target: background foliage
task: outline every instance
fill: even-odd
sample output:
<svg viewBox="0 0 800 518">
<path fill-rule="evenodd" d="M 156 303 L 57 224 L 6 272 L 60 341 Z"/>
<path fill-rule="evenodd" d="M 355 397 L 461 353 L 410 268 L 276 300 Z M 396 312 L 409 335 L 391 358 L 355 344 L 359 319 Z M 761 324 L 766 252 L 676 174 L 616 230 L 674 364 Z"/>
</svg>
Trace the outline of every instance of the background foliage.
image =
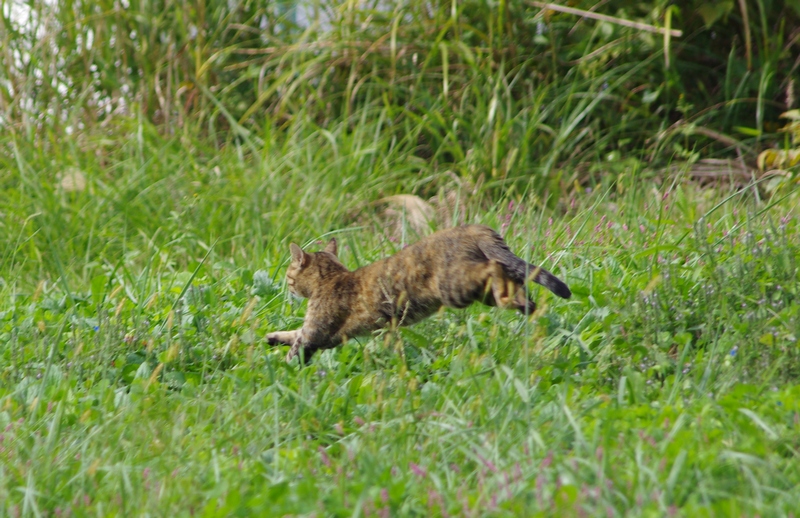
<svg viewBox="0 0 800 518">
<path fill-rule="evenodd" d="M 0 33 L 5 51 L 0 64 L 0 99 L 5 127 L 43 142 L 62 131 L 93 134 L 122 117 L 142 117 L 165 135 L 206 135 L 219 146 L 234 141 L 260 142 L 264 132 L 285 131 L 296 125 L 326 128 L 335 123 L 353 124 L 365 117 L 383 122 L 381 130 L 392 134 L 397 145 L 430 162 L 434 172 L 446 168 L 466 177 L 490 172 L 492 178 L 536 180 L 539 191 L 562 165 L 587 169 L 611 152 L 615 163 L 630 155 L 664 164 L 679 150 L 688 156 L 700 150 L 704 156 L 742 153 L 751 160 L 778 126 L 778 114 L 793 106 L 798 72 L 800 4 L 796 1 L 573 2 L 572 6 L 648 24 L 681 28 L 684 36 L 667 40 L 662 35 L 537 8 L 526 2 L 398 2 L 317 2 L 296 6 L 290 2 L 224 1 L 137 1 L 59 2 L 57 7 L 36 0 L 4 4 Z"/>
</svg>

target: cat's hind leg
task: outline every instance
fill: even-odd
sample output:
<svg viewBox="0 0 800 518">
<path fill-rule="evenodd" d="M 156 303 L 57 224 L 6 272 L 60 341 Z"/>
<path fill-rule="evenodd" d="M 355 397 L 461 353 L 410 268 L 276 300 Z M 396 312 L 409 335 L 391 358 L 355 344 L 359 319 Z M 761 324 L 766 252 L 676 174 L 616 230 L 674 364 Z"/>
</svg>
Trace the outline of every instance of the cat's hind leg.
<svg viewBox="0 0 800 518">
<path fill-rule="evenodd" d="M 515 295 L 515 302 L 513 308 L 517 310 L 526 315 L 532 314 L 536 309 L 536 303 L 526 297 L 525 292 L 526 291 L 524 286 L 517 285 Z"/>
<path fill-rule="evenodd" d="M 515 309 L 525 314 L 530 314 L 534 312 L 536 308 L 536 304 L 527 298 L 525 292 L 525 286 L 518 284 L 507 275 L 501 264 L 493 260 L 489 261 L 489 278 L 487 282 L 491 282 L 491 288 L 494 305 L 506 309 Z"/>
</svg>

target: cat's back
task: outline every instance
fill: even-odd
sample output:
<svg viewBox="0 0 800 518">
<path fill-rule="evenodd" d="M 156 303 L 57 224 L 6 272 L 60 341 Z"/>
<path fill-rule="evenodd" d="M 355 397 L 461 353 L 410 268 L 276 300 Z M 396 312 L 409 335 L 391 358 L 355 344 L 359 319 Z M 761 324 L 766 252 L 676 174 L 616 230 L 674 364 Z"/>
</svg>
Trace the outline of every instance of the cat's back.
<svg viewBox="0 0 800 518">
<path fill-rule="evenodd" d="M 482 225 L 464 225 L 438 231 L 409 246 L 399 253 L 410 256 L 417 260 L 426 260 L 434 262 L 441 262 L 451 267 L 455 267 L 457 262 L 464 261 L 468 263 L 477 262 L 485 262 L 487 258 L 480 248 L 482 243 L 502 241 L 501 237 L 490 227 Z"/>
<path fill-rule="evenodd" d="M 501 239 L 492 228 L 480 225 L 467 225 L 442 230 L 423 238 L 399 251 L 395 254 L 364 267 L 355 272 L 365 285 L 380 286 L 382 290 L 388 289 L 394 293 L 404 292 L 420 298 L 438 298 L 452 286 L 470 281 L 476 266 L 487 262 L 487 258 L 481 249 L 480 243 L 485 240 Z"/>
<path fill-rule="evenodd" d="M 477 226 L 451 228 L 434 233 L 402 249 L 395 254 L 360 268 L 353 273 L 361 290 L 358 304 L 360 313 L 367 315 L 374 314 L 387 321 L 402 314 L 402 321 L 407 324 L 415 322 L 429 315 L 447 302 L 455 284 L 463 284 L 465 277 L 458 272 L 468 272 L 467 262 L 476 265 L 485 260 L 475 243 L 478 236 L 487 231 Z"/>
<path fill-rule="evenodd" d="M 404 248 L 393 255 L 370 265 L 377 271 L 381 270 L 401 268 L 406 271 L 411 272 L 418 270 L 433 271 L 448 267 L 452 268 L 457 261 L 478 262 L 486 262 L 486 257 L 481 250 L 480 243 L 489 240 L 503 240 L 492 228 L 482 225 L 464 225 L 438 231 Z"/>
</svg>

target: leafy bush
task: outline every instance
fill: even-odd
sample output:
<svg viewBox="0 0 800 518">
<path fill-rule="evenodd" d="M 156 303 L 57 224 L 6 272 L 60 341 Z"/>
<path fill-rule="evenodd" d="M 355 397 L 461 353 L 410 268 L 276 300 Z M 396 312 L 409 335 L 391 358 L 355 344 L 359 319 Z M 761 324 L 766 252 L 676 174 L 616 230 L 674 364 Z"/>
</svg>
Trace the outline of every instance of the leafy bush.
<svg viewBox="0 0 800 518">
<path fill-rule="evenodd" d="M 46 136 L 64 131 L 93 135 L 120 117 L 144 117 L 167 135 L 205 135 L 218 144 L 244 142 L 247 153 L 260 153 L 264 132 L 289 132 L 369 119 L 402 150 L 432 162 L 434 171 L 452 170 L 469 180 L 552 177 L 564 166 L 586 169 L 600 158 L 616 162 L 628 156 L 664 164 L 677 150 L 690 159 L 697 148 L 705 157 L 716 151 L 755 153 L 765 132 L 775 131 L 777 115 L 792 104 L 798 39 L 792 29 L 800 19 L 796 3 L 764 0 L 736 5 L 733 1 L 697 2 L 606 3 L 597 10 L 618 19 L 682 29 L 683 37 L 667 39 L 660 34 L 535 7 L 521 0 L 490 5 L 484 2 L 372 4 L 201 1 L 197 2 L 47 2 L 31 0 L 22 6 L 30 26 L 6 9 L 0 22 L 0 39 L 7 50 L 0 64 L 4 126 L 53 146 Z M 539 179 L 535 184 L 542 191 L 549 184 Z M 589 1 L 575 6 L 593 10 Z"/>
</svg>

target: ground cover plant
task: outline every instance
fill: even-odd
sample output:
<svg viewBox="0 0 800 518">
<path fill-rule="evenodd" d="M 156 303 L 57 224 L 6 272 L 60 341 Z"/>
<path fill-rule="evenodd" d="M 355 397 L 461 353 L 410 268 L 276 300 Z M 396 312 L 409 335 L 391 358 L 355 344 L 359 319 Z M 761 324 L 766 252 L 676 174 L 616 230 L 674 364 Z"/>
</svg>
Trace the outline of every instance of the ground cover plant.
<svg viewBox="0 0 800 518">
<path fill-rule="evenodd" d="M 791 133 L 769 133 L 786 122 L 797 37 L 780 28 L 796 11 L 762 2 L 750 7 L 747 44 L 725 39 L 740 13 L 723 3 L 701 16 L 687 2 L 675 20 L 703 19 L 688 47 L 719 31 L 704 60 L 726 55 L 726 87 L 714 92 L 691 80 L 691 53 L 677 46 L 667 67 L 662 41 L 517 4 L 489 8 L 453 3 L 434 11 L 417 4 L 387 15 L 374 5 L 330 9 L 329 26 L 305 26 L 280 5 L 166 2 L 158 18 L 138 4 L 64 3 L 60 9 L 30 1 L 36 22 L 60 30 L 30 34 L 15 25 L 3 3 L 0 135 L 0 510 L 9 516 L 167 515 L 506 516 L 567 515 L 793 515 L 798 507 L 800 424 L 798 261 L 800 225 Z M 513 250 L 566 280 L 575 295 L 566 302 L 531 284 L 540 310 L 530 318 L 477 305 L 463 311 L 446 310 L 411 328 L 389 331 L 322 353 L 306 368 L 284 364 L 285 349 L 266 346 L 265 333 L 298 326 L 305 306 L 287 295 L 283 280 L 292 241 L 313 247 L 335 235 L 343 262 L 351 269 L 384 257 L 432 230 L 459 223 L 486 223 L 501 232 Z M 664 25 L 664 5 L 606 13 Z M 390 27 L 365 49 L 354 26 L 378 31 Z M 767 148 L 780 158 L 759 170 L 756 156 Z M 524 28 L 548 53 L 522 48 Z M 248 39 L 260 22 L 269 41 Z"/>
</svg>

